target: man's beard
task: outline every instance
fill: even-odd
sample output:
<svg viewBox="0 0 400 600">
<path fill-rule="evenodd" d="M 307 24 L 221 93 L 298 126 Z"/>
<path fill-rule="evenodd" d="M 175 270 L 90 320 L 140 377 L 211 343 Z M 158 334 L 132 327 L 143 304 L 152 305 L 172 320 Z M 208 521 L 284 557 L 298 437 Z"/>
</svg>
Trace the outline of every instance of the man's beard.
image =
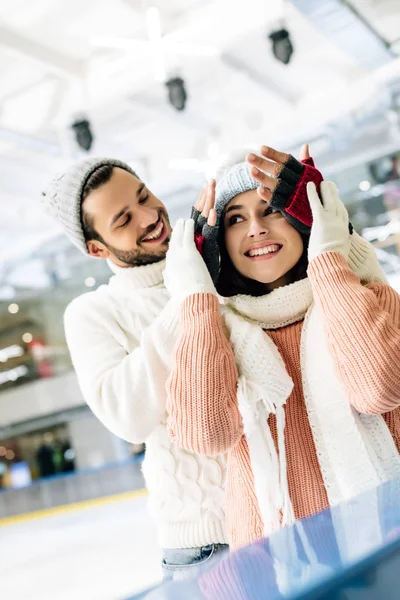
<svg viewBox="0 0 400 600">
<path fill-rule="evenodd" d="M 109 245 L 107 245 L 108 250 L 120 261 L 126 265 L 130 267 L 143 266 L 159 262 L 165 259 L 167 251 L 167 247 L 164 251 L 159 251 L 159 252 L 150 254 L 142 250 L 138 249 L 125 251 L 121 250 Z M 166 243 L 170 240 L 168 239 L 164 242 Z"/>
<path fill-rule="evenodd" d="M 106 244 L 107 249 L 120 261 L 129 267 L 143 266 L 159 262 L 165 259 L 170 239 L 168 236 L 162 244 L 166 246 L 165 250 L 161 250 L 157 252 L 151 253 L 148 252 L 139 248 L 125 251 L 112 246 L 108 244 Z M 165 221 L 169 225 L 169 219 L 167 213 L 160 209 L 158 223 L 163 216 Z M 153 226 L 142 235 L 142 240 L 156 228 Z"/>
</svg>

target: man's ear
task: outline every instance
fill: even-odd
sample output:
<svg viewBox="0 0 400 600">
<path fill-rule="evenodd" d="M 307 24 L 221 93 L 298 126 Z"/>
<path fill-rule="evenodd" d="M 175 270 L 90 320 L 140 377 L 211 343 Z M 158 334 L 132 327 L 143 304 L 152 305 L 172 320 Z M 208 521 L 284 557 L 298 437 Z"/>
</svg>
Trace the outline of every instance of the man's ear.
<svg viewBox="0 0 400 600">
<path fill-rule="evenodd" d="M 107 248 L 102 242 L 95 240 L 91 240 L 87 242 L 87 245 L 88 251 L 91 256 L 95 258 L 106 259 L 110 257 L 110 252 Z"/>
</svg>

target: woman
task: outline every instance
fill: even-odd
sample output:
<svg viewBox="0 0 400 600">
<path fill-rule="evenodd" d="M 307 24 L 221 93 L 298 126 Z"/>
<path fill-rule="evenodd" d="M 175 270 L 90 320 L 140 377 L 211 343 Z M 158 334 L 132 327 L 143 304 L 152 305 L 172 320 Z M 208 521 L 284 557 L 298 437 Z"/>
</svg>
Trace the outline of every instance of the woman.
<svg viewBox="0 0 400 600">
<path fill-rule="evenodd" d="M 385 283 L 372 248 L 349 228 L 348 216 L 333 183 L 321 182 L 322 205 L 314 184 L 290 171 L 294 158 L 264 148 L 262 157 L 248 156 L 248 163 L 233 166 L 217 183 L 215 211 L 210 217 L 218 244 L 221 260 L 215 287 L 193 243 L 193 222 L 178 223 L 171 242 L 165 276 L 170 293 L 181 300 L 181 330 L 169 387 L 169 431 L 175 442 L 185 448 L 206 453 L 228 452 L 227 496 L 227 525 L 231 548 L 242 546 L 300 518 L 304 518 L 400 474 L 400 297 Z M 298 217 L 303 213 L 295 205 L 305 199 L 306 188 L 313 218 L 309 236 Z M 285 202 L 275 192 L 283 189 L 282 182 L 296 182 Z M 216 290 L 224 297 L 224 306 L 220 308 Z"/>
</svg>

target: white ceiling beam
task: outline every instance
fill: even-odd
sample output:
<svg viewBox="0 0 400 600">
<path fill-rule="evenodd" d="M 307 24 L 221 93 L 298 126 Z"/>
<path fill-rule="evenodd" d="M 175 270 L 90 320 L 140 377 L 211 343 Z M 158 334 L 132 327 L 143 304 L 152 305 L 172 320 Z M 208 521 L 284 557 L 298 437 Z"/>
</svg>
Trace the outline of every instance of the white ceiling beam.
<svg viewBox="0 0 400 600">
<path fill-rule="evenodd" d="M 44 78 L 41 76 L 36 80 L 28 84 L 24 84 L 1 96 L 1 102 L 4 103 L 16 97 L 25 93 L 28 93 L 37 86 L 44 82 Z"/>
<path fill-rule="evenodd" d="M 37 137 L 28 133 L 24 133 L 0 126 L 0 139 L 3 141 L 12 143 L 19 147 L 32 151 L 34 155 L 41 154 L 45 154 L 53 156 L 61 155 L 61 151 L 58 144 L 48 140 Z M 4 157 L 2 157 L 3 162 Z"/>
<path fill-rule="evenodd" d="M 197 131 L 204 134 L 210 134 L 213 129 L 212 123 L 204 116 L 196 113 L 189 108 L 181 112 L 176 111 L 176 109 L 170 106 L 167 96 L 162 102 L 158 98 L 154 98 L 144 92 L 142 93 L 136 93 L 129 98 L 132 104 L 149 110 L 153 109 L 155 114 L 164 118 L 169 122 L 173 121 L 176 122 L 178 127 L 188 128 L 190 130 Z"/>
<path fill-rule="evenodd" d="M 16 32 L 3 26 L 0 26 L 0 44 L 21 55 L 35 60 L 43 65 L 47 71 L 68 79 L 73 78 L 82 74 L 82 61 L 71 58 L 53 49 L 51 49 Z"/>
<path fill-rule="evenodd" d="M 56 86 L 52 96 L 45 120 L 46 125 L 51 124 L 51 123 L 57 116 L 63 104 L 67 85 L 66 81 L 58 79 L 56 82 Z"/>
<path fill-rule="evenodd" d="M 319 166 L 325 177 L 326 178 L 340 172 L 362 164 L 366 164 L 385 156 L 398 152 L 399 146 L 399 140 L 381 137 L 375 141 L 364 137 L 357 145 L 352 144 L 347 154 L 340 154 L 336 153 L 330 156 L 329 161 L 326 157 L 322 157 Z"/>
<path fill-rule="evenodd" d="M 395 55 L 387 41 L 376 30 L 373 23 L 368 22 L 355 8 L 351 3 L 346 0 L 308 0 L 292 0 L 292 4 L 321 32 L 345 52 L 356 60 L 366 69 L 373 70 L 393 60 Z"/>
<path fill-rule="evenodd" d="M 282 102 L 286 103 L 287 107 L 293 109 L 296 99 L 294 93 L 293 95 L 289 94 L 287 90 L 280 86 L 277 81 L 261 75 L 250 67 L 246 62 L 229 53 L 222 53 L 221 60 L 223 64 L 232 70 L 242 73 L 250 80 L 264 90 L 273 94 Z"/>
</svg>

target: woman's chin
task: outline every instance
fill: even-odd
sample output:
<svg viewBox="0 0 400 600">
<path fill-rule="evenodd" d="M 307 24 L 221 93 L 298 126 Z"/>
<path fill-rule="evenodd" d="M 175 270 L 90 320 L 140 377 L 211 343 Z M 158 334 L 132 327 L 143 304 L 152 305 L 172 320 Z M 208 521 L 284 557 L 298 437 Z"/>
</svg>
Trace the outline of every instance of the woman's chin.
<svg viewBox="0 0 400 600">
<path fill-rule="evenodd" d="M 280 280 L 285 276 L 285 274 L 280 272 L 268 273 L 264 272 L 253 272 L 252 275 L 248 275 L 246 276 L 260 283 L 267 285 L 271 285 Z"/>
<path fill-rule="evenodd" d="M 267 291 L 272 291 L 276 289 L 284 286 L 290 283 L 288 274 L 283 273 L 283 274 L 279 273 L 281 274 L 268 276 L 266 275 L 262 276 L 262 275 L 256 278 L 252 278 L 260 283 L 265 285 Z"/>
</svg>

